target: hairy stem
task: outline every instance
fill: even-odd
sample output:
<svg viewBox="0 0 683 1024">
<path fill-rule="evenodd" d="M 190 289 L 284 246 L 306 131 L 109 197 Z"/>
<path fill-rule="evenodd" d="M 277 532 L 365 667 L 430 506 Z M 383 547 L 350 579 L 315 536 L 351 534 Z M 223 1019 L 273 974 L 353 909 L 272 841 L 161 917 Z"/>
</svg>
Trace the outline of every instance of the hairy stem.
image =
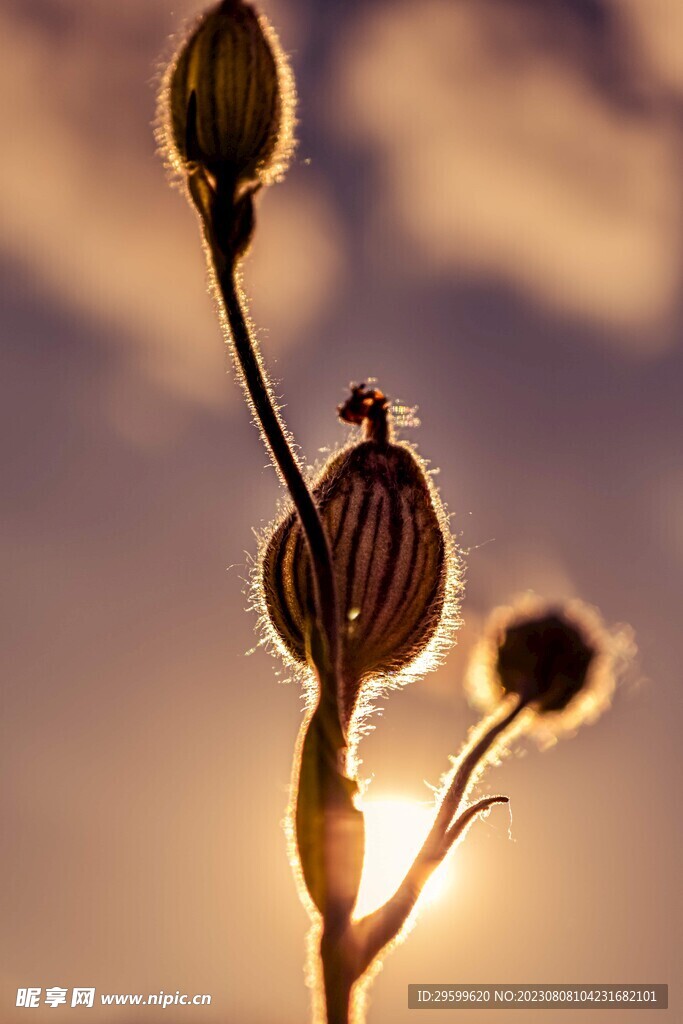
<svg viewBox="0 0 683 1024">
<path fill-rule="evenodd" d="M 316 593 L 316 610 L 326 645 L 330 663 L 336 667 L 339 661 L 338 626 L 338 605 L 332 557 L 326 533 L 317 506 L 300 469 L 269 391 L 245 317 L 235 268 L 231 267 L 220 275 L 219 283 L 232 338 L 234 350 L 247 390 L 249 398 L 275 463 L 289 492 L 298 515 L 309 547 Z"/>
<path fill-rule="evenodd" d="M 468 808 L 456 819 L 461 802 L 476 772 L 483 767 L 487 755 L 496 741 L 526 707 L 528 702 L 519 699 L 507 713 L 487 726 L 483 734 L 462 757 L 445 792 L 431 830 L 398 889 L 385 905 L 357 923 L 358 942 L 362 950 L 363 971 L 367 969 L 384 948 L 396 938 L 405 924 L 429 878 L 443 860 L 454 843 L 474 819 L 496 803 L 507 803 L 509 798 L 502 796 L 487 797 Z"/>
<path fill-rule="evenodd" d="M 328 698 L 334 695 L 336 701 L 340 687 L 336 684 L 340 677 L 340 655 L 337 594 L 330 546 L 317 506 L 300 468 L 273 400 L 263 372 L 258 354 L 248 326 L 243 306 L 243 298 L 234 265 L 228 265 L 217 276 L 236 360 L 241 371 L 250 402 L 274 461 L 288 490 L 299 518 L 308 547 L 312 566 L 317 620 L 321 635 L 320 655 L 325 664 L 325 670 L 318 672 L 322 697 Z M 331 683 L 334 687 L 334 694 L 324 692 Z"/>
<path fill-rule="evenodd" d="M 424 845 L 430 851 L 437 851 L 447 841 L 446 853 L 452 842 L 448 842 L 451 824 L 468 787 L 477 769 L 483 767 L 485 757 L 500 736 L 513 722 L 527 706 L 528 702 L 521 699 L 516 701 L 508 712 L 488 726 L 482 735 L 460 760 L 451 782 L 444 796 L 433 826 Z"/>
<path fill-rule="evenodd" d="M 243 380 L 248 399 L 274 463 L 289 493 L 300 521 L 310 556 L 315 600 L 314 646 L 317 656 L 314 661 L 318 676 L 321 702 L 332 706 L 343 736 L 340 704 L 342 697 L 341 674 L 341 653 L 338 600 L 331 549 L 317 505 L 304 477 L 272 395 L 248 321 L 237 268 L 254 232 L 254 187 L 237 196 L 235 181 L 215 181 L 199 164 L 187 176 L 188 195 L 202 222 L 210 267 L 229 331 L 232 351 Z M 196 127 L 193 118 L 188 118 L 189 147 Z"/>
<path fill-rule="evenodd" d="M 307 888 L 323 917 L 324 929 L 320 952 L 327 1024 L 349 1024 L 352 988 L 358 974 L 351 969 L 347 946 L 329 938 L 340 934 L 347 928 L 358 888 L 363 859 L 363 817 L 352 802 L 358 786 L 342 772 L 346 744 L 344 721 L 338 598 L 331 549 L 318 507 L 303 475 L 271 393 L 248 322 L 235 256 L 226 258 L 226 246 L 220 244 L 216 234 L 214 217 L 203 216 L 214 272 L 232 342 L 232 349 L 251 405 L 272 458 L 291 497 L 308 546 L 314 586 L 315 614 L 309 638 L 309 653 L 318 673 L 320 701 L 308 724 L 302 744 L 296 785 L 295 822 L 298 851 Z M 217 209 L 205 201 L 196 204 L 201 212 Z"/>
</svg>

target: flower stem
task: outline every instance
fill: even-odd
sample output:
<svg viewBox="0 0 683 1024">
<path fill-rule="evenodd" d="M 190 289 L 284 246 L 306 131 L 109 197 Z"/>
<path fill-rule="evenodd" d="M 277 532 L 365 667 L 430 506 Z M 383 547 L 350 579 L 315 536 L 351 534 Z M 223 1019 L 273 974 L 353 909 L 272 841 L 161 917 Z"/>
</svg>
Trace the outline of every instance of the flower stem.
<svg viewBox="0 0 683 1024">
<path fill-rule="evenodd" d="M 350 1024 L 352 1003 L 352 990 L 358 976 L 353 970 L 352 961 L 343 938 L 330 941 L 328 935 L 324 932 L 321 940 L 320 955 L 323 973 L 323 984 L 326 1018 L 326 1024 Z"/>
<path fill-rule="evenodd" d="M 300 521 L 310 554 L 314 584 L 316 613 L 322 649 L 318 653 L 326 666 L 318 666 L 322 701 L 334 697 L 335 704 L 341 687 L 335 685 L 340 676 L 340 655 L 337 594 L 330 546 L 317 506 L 300 468 L 283 424 L 274 403 L 244 311 L 244 298 L 234 263 L 229 263 L 216 275 L 229 327 L 233 350 L 252 407 L 273 460 L 288 490 Z"/>
<path fill-rule="evenodd" d="M 476 773 L 484 767 L 488 754 L 501 736 L 527 707 L 529 702 L 519 698 L 501 714 L 494 714 L 483 723 L 483 733 L 462 756 L 447 787 L 430 832 L 394 895 L 381 908 L 356 923 L 358 942 L 362 949 L 363 970 L 367 969 L 385 947 L 398 936 L 411 913 L 427 881 L 472 820 L 495 804 L 508 802 L 508 797 L 498 796 L 484 798 L 465 810 L 456 818 L 461 803 Z"/>
<path fill-rule="evenodd" d="M 247 396 L 272 459 L 289 493 L 300 521 L 310 555 L 314 591 L 315 615 L 311 645 L 317 655 L 313 659 L 319 680 L 320 700 L 336 720 L 343 745 L 345 740 L 340 707 L 342 698 L 340 633 L 338 601 L 331 549 L 319 511 L 296 458 L 288 434 L 277 409 L 245 311 L 246 302 L 239 278 L 239 265 L 253 234 L 255 224 L 253 198 L 258 185 L 239 193 L 235 181 L 216 181 L 198 164 L 187 175 L 188 197 L 196 209 L 203 227 L 206 252 L 234 358 L 242 378 Z"/>
</svg>

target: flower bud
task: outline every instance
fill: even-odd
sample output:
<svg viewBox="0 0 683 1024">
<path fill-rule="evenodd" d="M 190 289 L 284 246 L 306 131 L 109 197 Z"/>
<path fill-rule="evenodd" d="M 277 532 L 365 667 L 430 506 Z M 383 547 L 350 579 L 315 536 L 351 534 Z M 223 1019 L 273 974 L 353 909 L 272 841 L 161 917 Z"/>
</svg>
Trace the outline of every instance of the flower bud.
<svg viewBox="0 0 683 1024">
<path fill-rule="evenodd" d="M 632 630 L 623 625 L 607 629 L 598 611 L 578 600 L 552 605 L 532 594 L 525 594 L 511 606 L 497 608 L 491 614 L 483 634 L 474 649 L 466 679 L 466 687 L 472 701 L 489 712 L 507 695 L 516 695 L 535 709 L 533 730 L 541 743 L 552 742 L 560 735 L 570 733 L 583 723 L 595 721 L 610 704 L 618 678 L 631 662 L 636 651 Z"/>
<path fill-rule="evenodd" d="M 314 491 L 332 549 L 342 626 L 343 677 L 357 685 L 366 677 L 398 673 L 410 667 L 435 634 L 442 617 L 447 591 L 449 549 L 442 508 L 415 454 L 405 445 L 392 443 L 388 429 L 387 402 L 382 393 L 360 385 L 340 412 L 342 419 L 366 425 L 366 439 L 332 457 L 319 476 Z M 309 555 L 298 519 L 291 513 L 277 528 L 263 552 L 261 579 L 267 614 L 281 644 L 292 659 L 301 663 L 307 661 L 307 633 L 315 611 Z"/>
<path fill-rule="evenodd" d="M 256 181 L 267 183 L 280 173 L 290 149 L 293 94 L 290 75 L 274 33 L 257 15 L 252 7 L 241 0 L 225 0 L 204 14 L 178 52 L 167 73 L 162 100 L 164 107 L 162 134 L 175 168 L 183 170 L 190 164 L 198 164 L 211 174 L 217 183 L 228 182 L 233 189 L 240 183 Z"/>
<path fill-rule="evenodd" d="M 496 666 L 501 685 L 505 693 L 513 693 L 533 702 L 544 712 L 562 710 L 585 686 L 590 667 L 597 652 L 579 629 L 560 613 L 552 613 L 545 616 L 522 621 L 507 628 L 499 641 Z"/>
</svg>

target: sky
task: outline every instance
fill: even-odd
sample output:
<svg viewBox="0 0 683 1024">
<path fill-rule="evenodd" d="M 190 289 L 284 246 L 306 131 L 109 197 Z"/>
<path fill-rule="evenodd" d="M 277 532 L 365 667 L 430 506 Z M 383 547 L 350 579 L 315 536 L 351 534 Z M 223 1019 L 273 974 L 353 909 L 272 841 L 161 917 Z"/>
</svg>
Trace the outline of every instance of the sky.
<svg viewBox="0 0 683 1024">
<path fill-rule="evenodd" d="M 432 468 L 468 569 L 457 645 L 439 670 L 388 698 L 361 750 L 369 798 L 430 802 L 432 790 L 477 719 L 462 689 L 469 655 L 490 610 L 529 589 L 550 600 L 579 597 L 633 630 L 639 652 L 604 718 L 544 753 L 528 742 L 483 780 L 477 792 L 505 792 L 512 804 L 475 826 L 449 862 L 443 889 L 373 984 L 368 1022 L 408 1023 L 407 985 L 416 982 L 675 983 L 681 949 L 681 593 L 683 585 L 682 344 L 683 213 L 680 169 L 683 134 L 683 8 L 674 0 L 349 0 L 270 0 L 265 7 L 291 60 L 299 92 L 297 150 L 286 180 L 264 194 L 244 279 L 263 352 L 305 462 L 312 465 L 348 437 L 334 413 L 350 382 L 374 377 L 391 398 L 419 408 L 420 426 L 403 430 Z M 259 644 L 247 591 L 258 536 L 276 514 L 282 494 L 235 382 L 207 289 L 197 223 L 178 191 L 170 188 L 153 136 L 158 76 L 176 34 L 202 7 L 187 0 L 112 4 L 99 0 L 6 0 L 0 11 L 3 158 L 0 162 L 1 394 L 2 719 L 0 980 L 3 1022 L 25 1020 L 15 1001 L 18 986 L 95 986 L 98 992 L 209 992 L 213 1005 L 177 1012 L 177 1021 L 300 1024 L 309 1010 L 303 963 L 308 920 L 291 879 L 282 824 L 302 701 L 298 687 Z M 90 1009 L 92 1021 L 155 1024 L 169 1013 Z M 595 1013 L 565 1011 L 566 1023 L 591 1024 Z M 661 1019 L 644 1010 L 632 1022 Z"/>
</svg>

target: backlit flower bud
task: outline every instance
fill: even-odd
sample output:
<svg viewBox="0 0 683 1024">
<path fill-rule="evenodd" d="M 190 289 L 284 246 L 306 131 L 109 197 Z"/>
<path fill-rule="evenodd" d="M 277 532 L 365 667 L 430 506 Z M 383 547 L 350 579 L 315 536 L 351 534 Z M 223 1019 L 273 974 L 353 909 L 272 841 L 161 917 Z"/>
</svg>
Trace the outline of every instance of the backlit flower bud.
<svg viewBox="0 0 683 1024">
<path fill-rule="evenodd" d="M 596 610 L 577 600 L 551 606 L 530 593 L 517 600 L 513 606 L 497 608 L 490 617 L 484 633 L 475 648 L 466 679 L 466 686 L 473 701 L 486 710 L 491 710 L 506 695 L 516 695 L 532 705 L 538 714 L 535 729 L 539 738 L 550 741 L 561 733 L 571 732 L 583 722 L 595 720 L 610 703 L 618 675 L 630 662 L 635 652 L 632 631 L 624 625 L 608 631 Z"/>
<path fill-rule="evenodd" d="M 189 164 L 198 164 L 211 174 L 217 183 L 228 182 L 234 187 L 241 182 L 260 181 L 266 184 L 281 172 L 291 147 L 291 132 L 293 93 L 290 74 L 274 33 L 249 5 L 239 0 L 225 0 L 204 14 L 180 48 L 166 75 L 162 99 L 165 107 L 162 134 L 173 163 L 181 171 Z"/>
<path fill-rule="evenodd" d="M 542 617 L 530 619 L 508 626 L 499 642 L 496 666 L 501 685 L 505 693 L 514 693 L 536 703 L 539 709 L 546 711 L 561 711 L 583 688 L 596 651 L 581 631 L 560 613 L 552 613 Z"/>
<path fill-rule="evenodd" d="M 339 413 L 347 422 L 364 423 L 366 439 L 332 457 L 319 476 L 314 491 L 332 548 L 343 628 L 342 649 L 344 678 L 358 684 L 365 677 L 401 672 L 424 650 L 438 628 L 447 594 L 449 544 L 439 500 L 414 453 L 406 446 L 391 442 L 387 419 L 387 402 L 381 392 L 359 386 Z M 294 661 L 307 661 L 307 634 L 313 614 L 313 592 L 308 552 L 298 520 L 292 513 L 278 526 L 265 549 L 262 564 L 262 584 L 267 613 L 279 640 Z"/>
</svg>

